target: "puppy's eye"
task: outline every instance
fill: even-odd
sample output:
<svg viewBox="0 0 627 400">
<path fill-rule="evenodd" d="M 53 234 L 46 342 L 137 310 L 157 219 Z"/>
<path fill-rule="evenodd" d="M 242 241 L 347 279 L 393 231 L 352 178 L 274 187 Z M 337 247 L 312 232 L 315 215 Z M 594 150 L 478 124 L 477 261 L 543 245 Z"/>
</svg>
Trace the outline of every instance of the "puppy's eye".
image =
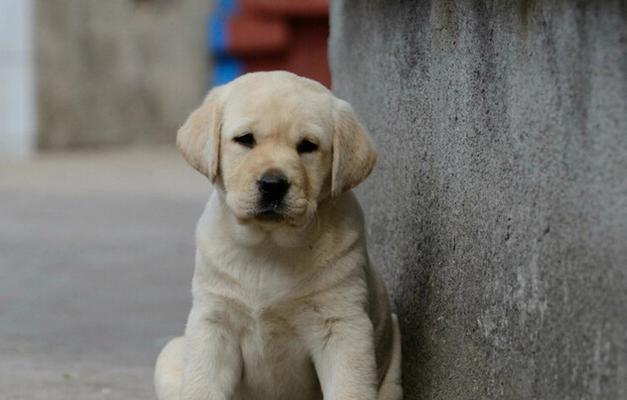
<svg viewBox="0 0 627 400">
<path fill-rule="evenodd" d="M 306 153 L 310 153 L 315 151 L 318 149 L 318 145 L 314 143 L 307 139 L 303 139 L 297 146 L 297 152 L 301 154 Z"/>
<path fill-rule="evenodd" d="M 241 145 L 249 148 L 253 148 L 255 146 L 256 142 L 254 137 L 252 133 L 247 133 L 243 134 L 232 139 Z"/>
</svg>

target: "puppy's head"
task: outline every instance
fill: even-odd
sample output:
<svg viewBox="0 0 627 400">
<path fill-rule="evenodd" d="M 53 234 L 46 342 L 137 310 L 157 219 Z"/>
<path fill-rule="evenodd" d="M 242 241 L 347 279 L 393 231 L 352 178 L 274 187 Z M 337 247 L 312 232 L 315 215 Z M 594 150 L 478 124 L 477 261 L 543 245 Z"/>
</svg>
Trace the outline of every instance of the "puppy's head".
<svg viewBox="0 0 627 400">
<path fill-rule="evenodd" d="M 315 215 L 319 202 L 330 196 L 335 197 L 357 185 L 368 176 L 375 162 L 376 157 L 373 145 L 367 133 L 357 120 L 349 104 L 335 97 L 320 84 L 287 72 L 277 71 L 247 74 L 226 85 L 213 89 L 198 109 L 193 112 L 178 132 L 177 144 L 184 157 L 191 165 L 210 179 L 223 194 L 229 208 L 242 223 L 253 223 L 271 227 L 280 225 L 303 226 Z"/>
</svg>

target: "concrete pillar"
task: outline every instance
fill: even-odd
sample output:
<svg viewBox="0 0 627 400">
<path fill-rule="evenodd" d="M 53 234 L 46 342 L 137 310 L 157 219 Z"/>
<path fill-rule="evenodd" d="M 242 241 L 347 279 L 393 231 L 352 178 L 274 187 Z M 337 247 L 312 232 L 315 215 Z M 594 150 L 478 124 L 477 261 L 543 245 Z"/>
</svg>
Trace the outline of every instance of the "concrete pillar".
<svg viewBox="0 0 627 400">
<path fill-rule="evenodd" d="M 380 157 L 373 176 L 361 188 L 373 258 L 382 269 L 401 320 L 403 334 L 406 399 L 543 399 L 627 399 L 627 9 L 624 1 L 421 1 L 337 0 L 332 2 L 330 52 L 334 91 L 352 103 L 378 145 Z"/>
<path fill-rule="evenodd" d="M 31 0 L 0 0 L 0 156 L 23 157 L 27 156 L 32 152 L 34 145 L 35 123 L 34 81 L 33 75 L 32 36 L 33 16 Z"/>
</svg>

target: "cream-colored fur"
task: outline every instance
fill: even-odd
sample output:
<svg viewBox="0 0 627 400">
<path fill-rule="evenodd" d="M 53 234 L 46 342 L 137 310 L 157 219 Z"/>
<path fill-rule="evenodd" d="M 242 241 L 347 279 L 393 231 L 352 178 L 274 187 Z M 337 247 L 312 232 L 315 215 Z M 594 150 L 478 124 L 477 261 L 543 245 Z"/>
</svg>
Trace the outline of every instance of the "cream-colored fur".
<svg viewBox="0 0 627 400">
<path fill-rule="evenodd" d="M 365 129 L 357 122 L 350 106 L 313 81 L 285 72 L 251 73 L 212 91 L 179 131 L 176 142 L 187 161 L 214 182 L 214 189 L 196 228 L 197 247 L 195 271 L 192 284 L 193 302 L 184 336 L 172 340 L 161 352 L 155 369 L 155 385 L 159 400 L 401 400 L 400 335 L 396 318 L 390 311 L 386 289 L 367 255 L 362 212 L 350 189 L 366 178 L 375 164 L 375 151 Z M 280 219 L 259 219 L 257 180 L 268 170 L 281 170 L 290 181 Z M 317 145 L 317 150 L 300 154 L 295 149 L 304 138 Z M 255 136 L 254 148 L 247 147 L 233 140 L 247 132 Z"/>
</svg>

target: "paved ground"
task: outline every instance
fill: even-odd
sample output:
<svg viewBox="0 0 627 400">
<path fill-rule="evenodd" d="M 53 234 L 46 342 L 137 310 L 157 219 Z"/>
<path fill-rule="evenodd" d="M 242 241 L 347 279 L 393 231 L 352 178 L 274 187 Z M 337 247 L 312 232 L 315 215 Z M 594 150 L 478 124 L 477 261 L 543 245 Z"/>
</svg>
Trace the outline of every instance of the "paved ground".
<svg viewBox="0 0 627 400">
<path fill-rule="evenodd" d="M 190 300 L 189 290 L 193 263 L 193 233 L 195 221 L 201 211 L 208 192 L 207 182 L 187 166 L 173 150 L 158 150 L 151 152 L 81 153 L 48 155 L 29 162 L 0 162 L 0 396 L 3 400 L 32 399 L 60 400 L 119 399 L 154 399 L 152 384 L 152 366 L 160 348 L 166 340 L 182 331 Z"/>
</svg>

